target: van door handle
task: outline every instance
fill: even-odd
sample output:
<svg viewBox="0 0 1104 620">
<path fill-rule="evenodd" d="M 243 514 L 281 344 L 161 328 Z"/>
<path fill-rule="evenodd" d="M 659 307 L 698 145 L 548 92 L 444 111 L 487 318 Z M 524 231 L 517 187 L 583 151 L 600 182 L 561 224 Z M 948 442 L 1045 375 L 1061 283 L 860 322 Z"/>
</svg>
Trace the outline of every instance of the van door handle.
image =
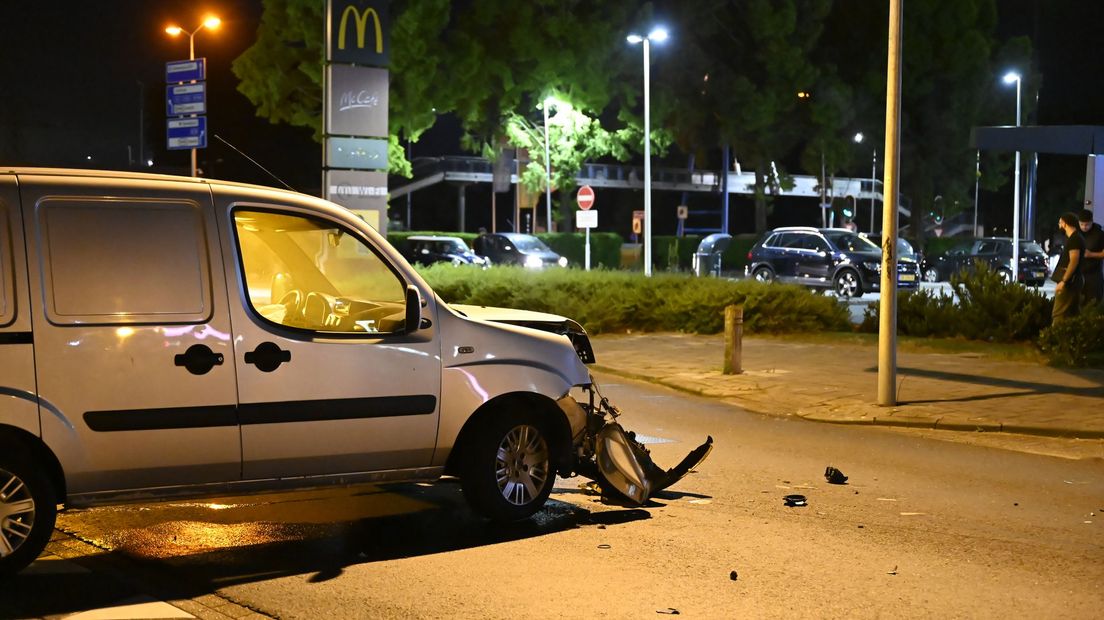
<svg viewBox="0 0 1104 620">
<path fill-rule="evenodd" d="M 213 352 L 207 345 L 196 344 L 189 347 L 184 354 L 179 354 L 174 356 L 174 365 L 184 367 L 191 373 L 197 375 L 202 375 L 208 373 L 214 366 L 223 364 L 224 359 L 224 355 Z"/>
<path fill-rule="evenodd" d="M 275 370 L 283 363 L 290 362 L 291 356 L 291 352 L 286 350 L 282 350 L 278 345 L 272 342 L 262 342 L 253 351 L 245 353 L 244 358 L 245 363 L 254 365 L 263 372 L 271 372 Z"/>
</svg>

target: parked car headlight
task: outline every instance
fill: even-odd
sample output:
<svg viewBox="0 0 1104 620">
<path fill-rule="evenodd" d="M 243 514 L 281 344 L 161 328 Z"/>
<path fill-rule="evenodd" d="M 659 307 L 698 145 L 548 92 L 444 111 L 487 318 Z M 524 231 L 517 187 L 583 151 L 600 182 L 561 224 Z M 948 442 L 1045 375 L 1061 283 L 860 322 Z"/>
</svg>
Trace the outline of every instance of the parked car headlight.
<svg viewBox="0 0 1104 620">
<path fill-rule="evenodd" d="M 560 267 L 567 267 L 568 265 L 568 260 L 564 257 L 561 256 L 557 261 Z"/>
<path fill-rule="evenodd" d="M 880 272 L 881 268 L 881 263 L 876 261 L 864 261 L 863 266 L 872 271 L 876 272 Z"/>
<path fill-rule="evenodd" d="M 526 257 L 524 262 L 524 266 L 528 268 L 540 268 L 543 266 L 543 262 L 539 257 L 530 255 Z"/>
</svg>

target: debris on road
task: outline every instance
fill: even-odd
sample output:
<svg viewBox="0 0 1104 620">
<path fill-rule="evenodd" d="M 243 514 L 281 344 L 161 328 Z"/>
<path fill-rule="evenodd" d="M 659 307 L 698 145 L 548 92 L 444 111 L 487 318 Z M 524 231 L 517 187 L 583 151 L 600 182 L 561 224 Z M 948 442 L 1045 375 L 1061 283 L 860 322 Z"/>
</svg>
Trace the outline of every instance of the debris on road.
<svg viewBox="0 0 1104 620">
<path fill-rule="evenodd" d="M 832 466 L 828 466 L 825 471 L 824 475 L 826 479 L 830 484 L 841 485 L 846 484 L 848 477 L 836 468 Z"/>
<path fill-rule="evenodd" d="M 792 495 L 788 495 L 783 498 L 786 506 L 792 507 L 807 506 L 807 500 L 806 496 L 798 494 L 794 494 Z"/>
<path fill-rule="evenodd" d="M 659 614 L 672 615 L 680 615 L 680 611 L 674 608 L 668 608 L 664 610 L 658 610 L 655 612 Z"/>
<path fill-rule="evenodd" d="M 738 575 L 737 571 L 733 570 L 730 573 L 730 580 L 734 581 L 738 580 Z"/>
<path fill-rule="evenodd" d="M 897 565 L 895 565 L 892 571 L 886 573 L 889 575 L 897 575 L 898 573 L 898 569 Z"/>
<path fill-rule="evenodd" d="M 596 546 L 599 549 L 611 549 L 611 545 L 609 544 L 600 544 Z"/>
</svg>

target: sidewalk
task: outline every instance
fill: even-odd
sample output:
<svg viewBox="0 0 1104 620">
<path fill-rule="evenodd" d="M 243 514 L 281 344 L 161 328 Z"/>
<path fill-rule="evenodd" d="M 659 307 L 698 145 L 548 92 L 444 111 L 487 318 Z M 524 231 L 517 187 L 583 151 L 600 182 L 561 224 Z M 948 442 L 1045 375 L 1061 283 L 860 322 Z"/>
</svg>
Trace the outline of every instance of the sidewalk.
<svg viewBox="0 0 1104 620">
<path fill-rule="evenodd" d="M 1104 439 L 1104 371 L 1059 369 L 1031 363 L 992 360 L 971 354 L 897 353 L 897 407 L 877 406 L 877 346 L 826 344 L 748 337 L 743 340 L 743 375 L 722 375 L 724 335 L 707 336 L 667 333 L 652 334 L 598 336 L 592 339 L 597 361 L 596 368 L 624 376 L 647 380 L 688 392 L 721 399 L 751 411 L 842 424 L 871 424 L 969 431 L 1005 432 L 1058 437 Z"/>
</svg>

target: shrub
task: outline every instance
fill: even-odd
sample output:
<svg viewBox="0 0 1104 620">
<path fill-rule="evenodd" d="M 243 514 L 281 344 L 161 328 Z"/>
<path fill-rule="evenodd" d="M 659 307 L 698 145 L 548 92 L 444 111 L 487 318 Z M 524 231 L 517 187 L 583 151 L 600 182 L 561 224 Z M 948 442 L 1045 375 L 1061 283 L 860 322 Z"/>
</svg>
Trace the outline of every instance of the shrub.
<svg viewBox="0 0 1104 620">
<path fill-rule="evenodd" d="M 638 273 L 602 270 L 553 269 L 533 271 L 515 267 L 498 266 L 488 270 L 455 269 L 448 264 L 418 269 L 442 298 L 453 303 L 506 307 L 552 313 L 576 319 L 591 333 L 632 330 L 647 331 L 677 331 L 708 334 L 721 332 L 724 327 L 724 308 L 731 304 L 744 304 L 744 328 L 748 333 L 814 331 L 845 331 L 849 329 L 848 312 L 833 298 L 815 294 L 798 287 L 659 273 L 647 279 Z"/>
<path fill-rule="evenodd" d="M 920 337 L 963 337 L 969 339 L 999 342 L 1021 342 L 1034 340 L 1050 320 L 1051 302 L 1041 293 L 1035 290 L 1002 281 L 999 275 L 982 264 L 974 273 L 959 273 L 952 277 L 953 296 L 926 290 L 902 292 L 898 296 L 897 325 L 899 334 Z M 860 331 L 876 332 L 878 328 L 878 307 L 872 303 L 865 312 Z"/>
<path fill-rule="evenodd" d="M 1079 315 L 1054 324 L 1040 333 L 1037 343 L 1041 351 L 1055 364 L 1065 366 L 1104 366 L 1104 315 L 1098 309 L 1092 309 Z"/>
</svg>

